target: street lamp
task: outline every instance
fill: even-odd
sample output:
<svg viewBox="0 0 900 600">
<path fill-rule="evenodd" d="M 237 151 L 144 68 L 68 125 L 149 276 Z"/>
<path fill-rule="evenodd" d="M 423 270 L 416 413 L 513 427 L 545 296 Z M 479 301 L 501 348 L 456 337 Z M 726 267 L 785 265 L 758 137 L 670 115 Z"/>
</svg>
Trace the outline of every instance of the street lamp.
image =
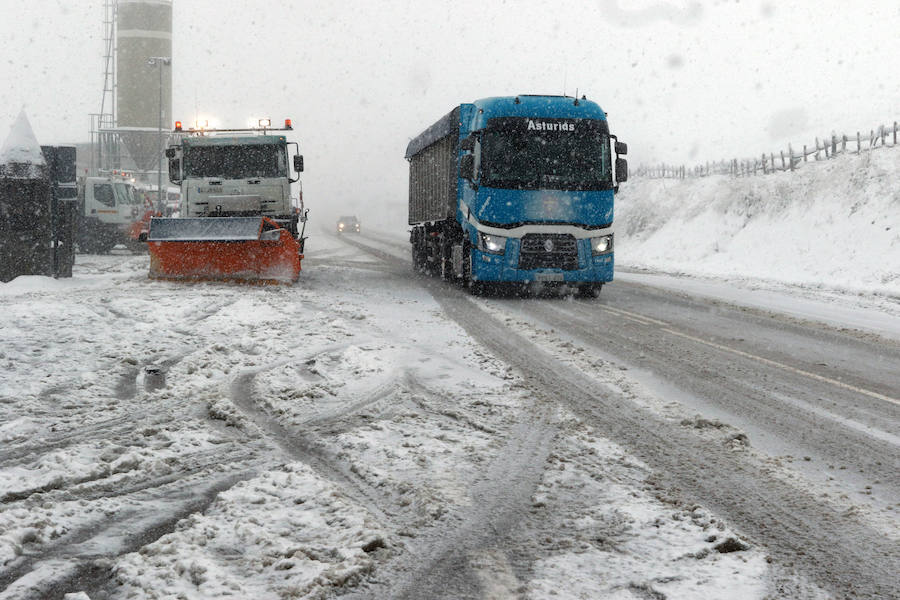
<svg viewBox="0 0 900 600">
<path fill-rule="evenodd" d="M 171 57 L 149 57 L 147 61 L 148 65 L 158 67 L 159 77 L 159 104 L 158 127 L 158 196 L 157 211 L 163 212 L 165 206 L 163 198 L 162 185 L 163 151 L 162 147 L 163 105 L 162 67 L 171 65 Z"/>
</svg>

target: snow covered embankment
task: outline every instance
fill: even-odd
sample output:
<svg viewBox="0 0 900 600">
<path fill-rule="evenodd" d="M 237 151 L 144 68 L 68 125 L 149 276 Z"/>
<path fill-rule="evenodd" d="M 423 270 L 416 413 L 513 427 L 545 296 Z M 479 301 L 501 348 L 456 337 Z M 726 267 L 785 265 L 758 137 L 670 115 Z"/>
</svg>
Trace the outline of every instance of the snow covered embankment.
<svg viewBox="0 0 900 600">
<path fill-rule="evenodd" d="M 623 185 L 616 206 L 617 239 L 616 258 L 618 266 L 707 277 L 751 279 L 809 288 L 830 289 L 852 293 L 900 296 L 900 176 L 900 148 L 886 148 L 855 155 L 842 155 L 833 160 L 802 164 L 797 171 L 742 178 L 719 176 L 681 180 L 637 178 Z"/>
</svg>

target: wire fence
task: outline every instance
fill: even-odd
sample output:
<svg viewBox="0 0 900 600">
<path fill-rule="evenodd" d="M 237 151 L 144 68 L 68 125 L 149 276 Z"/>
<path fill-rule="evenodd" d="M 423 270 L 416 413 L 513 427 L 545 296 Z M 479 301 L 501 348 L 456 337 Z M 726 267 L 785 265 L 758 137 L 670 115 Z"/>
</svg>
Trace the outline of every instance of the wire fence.
<svg viewBox="0 0 900 600">
<path fill-rule="evenodd" d="M 742 177 L 796 170 L 805 162 L 831 159 L 840 154 L 853 153 L 858 154 L 878 148 L 897 146 L 900 127 L 895 120 L 892 127 L 883 125 L 871 130 L 867 137 L 858 132 L 855 137 L 846 135 L 833 135 L 829 138 L 816 138 L 814 146 L 803 145 L 802 151 L 795 150 L 790 143 L 786 152 L 763 154 L 758 158 L 741 160 L 737 159 L 710 162 L 690 168 L 683 165 L 660 164 L 653 166 L 640 166 L 633 172 L 634 176 L 652 178 L 670 178 L 679 179 L 723 175 Z"/>
</svg>

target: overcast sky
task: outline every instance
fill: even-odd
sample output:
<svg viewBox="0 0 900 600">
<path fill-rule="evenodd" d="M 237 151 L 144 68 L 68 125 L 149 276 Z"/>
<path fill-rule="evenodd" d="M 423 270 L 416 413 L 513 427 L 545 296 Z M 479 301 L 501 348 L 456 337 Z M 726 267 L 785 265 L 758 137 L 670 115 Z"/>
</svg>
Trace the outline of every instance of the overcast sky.
<svg viewBox="0 0 900 600">
<path fill-rule="evenodd" d="M 661 161 L 692 164 L 723 158 L 743 158 L 813 142 L 814 137 L 871 128 L 900 118 L 900 2 L 889 0 L 786 2 L 743 0 L 699 2 L 638 0 L 553 2 L 388 0 L 325 3 L 308 1 L 174 0 L 174 115 L 189 124 L 199 116 L 223 126 L 244 126 L 250 117 L 292 118 L 306 161 L 305 196 L 311 215 L 369 211 L 385 201 L 405 202 L 407 169 L 403 156 L 408 140 L 459 103 L 489 96 L 523 93 L 584 94 L 608 111 L 611 130 L 629 144 L 631 165 Z M 0 137 L 4 138 L 23 105 L 41 144 L 88 141 L 90 112 L 98 112 L 102 89 L 103 0 L 0 0 Z"/>
</svg>

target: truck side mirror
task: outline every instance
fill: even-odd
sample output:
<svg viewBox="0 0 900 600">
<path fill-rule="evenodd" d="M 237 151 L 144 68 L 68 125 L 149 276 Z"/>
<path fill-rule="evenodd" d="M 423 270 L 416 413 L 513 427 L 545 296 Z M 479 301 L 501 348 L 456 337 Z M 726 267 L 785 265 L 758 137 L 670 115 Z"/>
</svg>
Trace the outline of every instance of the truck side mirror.
<svg viewBox="0 0 900 600">
<path fill-rule="evenodd" d="M 627 155 L 627 144 L 622 142 L 616 141 L 615 144 L 615 153 L 618 155 Z"/>
<path fill-rule="evenodd" d="M 302 155 L 294 155 L 293 160 L 294 171 L 299 173 L 304 171 L 304 161 Z"/>
<path fill-rule="evenodd" d="M 470 154 L 467 154 L 460 157 L 459 176 L 470 181 L 474 181 L 475 175 L 475 170 L 474 155 Z"/>
<path fill-rule="evenodd" d="M 628 170 L 627 163 L 626 159 L 622 158 L 617 158 L 615 162 L 616 180 L 618 182 L 623 182 L 627 181 L 628 177 Z"/>
<path fill-rule="evenodd" d="M 177 158 L 169 157 L 168 162 L 168 173 L 170 182 L 179 186 L 182 180 L 181 165 L 181 161 Z M 169 152 L 167 149 L 166 153 L 168 157 Z"/>
<path fill-rule="evenodd" d="M 476 143 L 476 138 L 473 133 L 468 136 L 460 142 L 460 150 L 469 152 L 474 151 Z"/>
</svg>

